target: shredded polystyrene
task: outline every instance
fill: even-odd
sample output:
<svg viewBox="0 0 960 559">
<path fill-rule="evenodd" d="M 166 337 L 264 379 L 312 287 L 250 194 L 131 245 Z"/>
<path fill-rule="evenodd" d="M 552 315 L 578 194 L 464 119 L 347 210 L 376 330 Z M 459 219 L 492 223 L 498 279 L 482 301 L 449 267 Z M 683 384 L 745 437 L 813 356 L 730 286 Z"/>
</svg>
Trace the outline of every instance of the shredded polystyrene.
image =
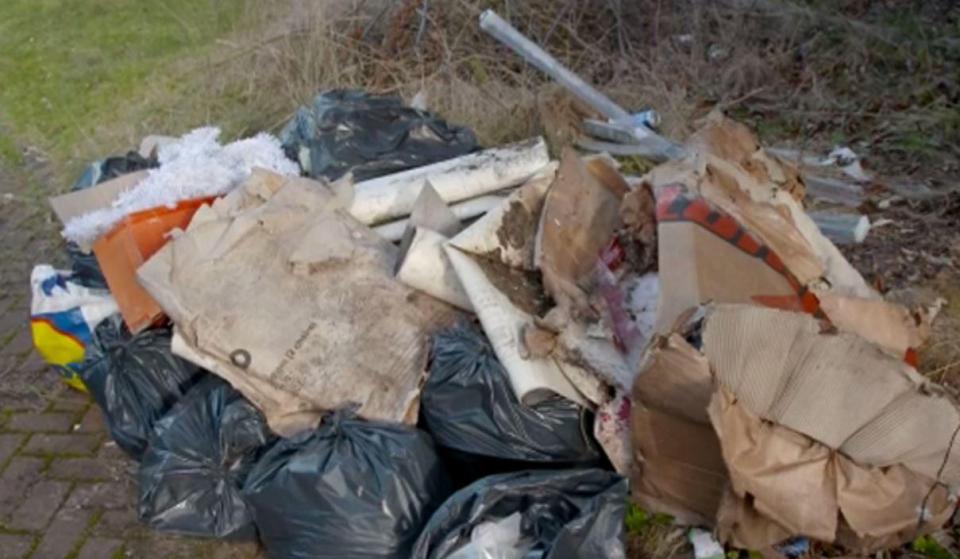
<svg viewBox="0 0 960 559">
<path fill-rule="evenodd" d="M 217 141 L 221 129 L 214 127 L 206 127 L 193 130 L 174 142 L 160 146 L 158 153 L 160 167 L 149 171 L 147 178 L 117 196 L 110 207 L 87 213 L 70 220 L 62 232 L 64 238 L 87 247 L 129 214 L 157 207 L 174 207 L 178 202 L 198 198 L 224 195 L 246 179 L 255 166 L 288 176 L 298 175 L 300 170 L 297 164 L 285 157 L 279 140 L 270 134 L 263 133 L 222 146 Z"/>
</svg>

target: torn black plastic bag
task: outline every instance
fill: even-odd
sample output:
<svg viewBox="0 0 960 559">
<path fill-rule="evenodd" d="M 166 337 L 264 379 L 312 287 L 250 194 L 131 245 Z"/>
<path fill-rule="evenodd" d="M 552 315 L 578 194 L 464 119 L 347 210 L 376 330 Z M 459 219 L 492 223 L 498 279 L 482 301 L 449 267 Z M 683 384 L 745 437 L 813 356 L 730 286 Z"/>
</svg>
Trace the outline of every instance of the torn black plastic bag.
<svg viewBox="0 0 960 559">
<path fill-rule="evenodd" d="M 171 330 L 167 328 L 150 329 L 131 336 L 119 315 L 113 315 L 99 324 L 94 333 L 94 344 L 87 349 L 81 372 L 83 381 L 103 411 L 111 436 L 121 449 L 136 460 L 140 460 L 155 422 L 161 417 L 197 382 L 207 373 L 201 369 L 171 353 Z"/>
<path fill-rule="evenodd" d="M 92 289 L 108 289 L 106 282 L 95 256 L 92 252 L 84 253 L 76 243 L 69 241 L 66 244 L 66 251 L 71 263 L 71 268 L 72 272 L 71 279 L 79 284 Z"/>
<path fill-rule="evenodd" d="M 259 411 L 237 391 L 224 381 L 209 374 L 153 426 L 154 430 L 142 459 L 139 474 L 139 516 L 153 529 L 185 535 L 241 540 L 256 539 L 252 511 L 242 495 L 242 486 L 254 464 L 274 439 Z"/>
<path fill-rule="evenodd" d="M 130 151 L 126 155 L 109 157 L 103 160 L 96 161 L 87 166 L 81 175 L 74 183 L 71 190 L 75 191 L 85 189 L 119 176 L 141 170 L 158 167 L 159 163 L 156 159 L 142 157 L 138 152 Z M 72 264 L 73 280 L 86 287 L 104 289 L 108 288 L 95 256 L 92 252 L 86 254 L 80 250 L 79 246 L 72 242 L 66 242 L 66 250 Z"/>
<path fill-rule="evenodd" d="M 421 394 L 420 414 L 422 425 L 430 432 L 458 481 L 468 483 L 486 475 L 532 468 L 599 465 L 603 460 L 602 454 L 592 437 L 592 413 L 573 402 L 562 398 L 553 399 L 531 406 L 520 403 L 513 392 L 506 373 L 485 336 L 479 329 L 467 323 L 438 332 L 432 339 L 430 371 Z"/>
<path fill-rule="evenodd" d="M 627 480 L 613 472 L 597 469 L 559 471 L 527 471 L 491 476 L 478 481 L 452 495 L 432 516 L 417 541 L 412 555 L 412 559 L 436 559 L 476 557 L 463 548 L 468 545 L 475 551 L 497 549 L 497 543 L 513 553 L 507 556 L 533 559 L 624 559 L 624 516 L 627 497 Z M 482 531 L 492 525 L 501 524 L 515 514 L 519 515 L 519 530 L 512 538 L 499 538 L 499 542 L 493 542 L 473 532 L 480 526 Z"/>
<path fill-rule="evenodd" d="M 160 162 L 154 158 L 146 158 L 135 151 L 130 151 L 124 155 L 111 156 L 101 160 L 95 161 L 86 167 L 79 178 L 73 184 L 71 190 L 81 190 L 120 176 L 137 171 L 158 167 Z"/>
<path fill-rule="evenodd" d="M 280 136 L 288 157 L 298 161 L 306 174 L 314 178 L 323 177 L 334 180 L 352 171 L 354 180 L 360 181 L 461 156 L 477 149 L 475 136 L 469 128 L 453 126 L 433 114 L 405 106 L 398 97 L 373 95 L 357 90 L 331 90 L 319 94 L 310 106 L 301 107 L 293 118 L 284 128 Z"/>
<path fill-rule="evenodd" d="M 269 557 L 286 559 L 361 558 L 407 559 L 424 522 L 450 493 L 449 483 L 434 450 L 430 437 L 424 432 L 397 424 L 362 421 L 342 412 L 325 418 L 318 428 L 278 442 L 261 459 L 247 478 L 244 493 L 252 506 L 260 537 Z"/>
</svg>

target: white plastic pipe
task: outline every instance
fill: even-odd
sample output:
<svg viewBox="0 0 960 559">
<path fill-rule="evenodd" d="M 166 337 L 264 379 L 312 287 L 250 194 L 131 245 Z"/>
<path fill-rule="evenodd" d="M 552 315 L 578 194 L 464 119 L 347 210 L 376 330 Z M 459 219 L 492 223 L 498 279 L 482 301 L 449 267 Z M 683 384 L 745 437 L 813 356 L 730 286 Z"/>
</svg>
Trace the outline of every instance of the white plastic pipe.
<svg viewBox="0 0 960 559">
<path fill-rule="evenodd" d="M 492 195 L 485 195 L 455 204 L 450 207 L 454 214 L 461 220 L 469 219 L 483 214 L 502 203 L 504 196 Z M 382 237 L 392 242 L 398 241 L 402 238 L 407 226 L 409 222 L 409 217 L 375 226 L 373 230 Z"/>
<path fill-rule="evenodd" d="M 409 249 L 397 273 L 397 279 L 402 283 L 469 312 L 473 312 L 473 307 L 460 282 L 443 248 L 447 240 L 444 236 L 429 229 L 417 228 Z"/>
<path fill-rule="evenodd" d="M 846 214 L 826 212 L 810 212 L 809 215 L 824 236 L 837 244 L 858 244 L 864 241 L 871 227 L 868 216 L 858 214 Z"/>
<path fill-rule="evenodd" d="M 360 221 L 368 225 L 374 225 L 409 215 L 427 179 L 443 200 L 449 204 L 491 193 L 523 182 L 550 162 L 546 144 L 542 138 L 538 137 L 526 141 L 494 148 L 394 174 L 376 178 L 356 184 L 350 213 Z"/>
</svg>

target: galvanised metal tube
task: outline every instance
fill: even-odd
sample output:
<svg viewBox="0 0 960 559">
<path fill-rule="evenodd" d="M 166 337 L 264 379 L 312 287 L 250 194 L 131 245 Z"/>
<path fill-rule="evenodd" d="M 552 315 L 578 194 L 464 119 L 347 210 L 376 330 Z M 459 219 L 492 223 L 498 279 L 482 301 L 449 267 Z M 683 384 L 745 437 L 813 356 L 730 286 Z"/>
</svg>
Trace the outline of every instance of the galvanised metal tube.
<svg viewBox="0 0 960 559">
<path fill-rule="evenodd" d="M 479 19 L 481 29 L 515 51 L 529 63 L 547 74 L 593 108 L 608 118 L 618 121 L 630 119 L 630 114 L 603 94 L 595 89 L 559 62 L 535 43 L 529 40 L 492 10 L 484 10 Z"/>
</svg>

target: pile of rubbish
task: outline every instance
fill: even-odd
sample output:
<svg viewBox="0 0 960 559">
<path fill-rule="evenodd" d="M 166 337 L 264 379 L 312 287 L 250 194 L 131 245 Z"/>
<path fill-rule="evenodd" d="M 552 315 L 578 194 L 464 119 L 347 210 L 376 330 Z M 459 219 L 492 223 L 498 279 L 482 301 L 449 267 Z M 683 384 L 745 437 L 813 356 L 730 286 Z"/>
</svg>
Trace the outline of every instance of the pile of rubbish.
<svg viewBox="0 0 960 559">
<path fill-rule="evenodd" d="M 715 113 L 681 146 L 654 135 L 653 149 L 667 145 L 663 162 L 641 177 L 623 175 L 609 154 L 582 155 L 566 146 L 553 161 L 542 138 L 480 150 L 471 132 L 393 98 L 330 90 L 299 111 L 278 139 L 266 134 L 220 146 L 216 128 L 198 129 L 180 138 L 150 137 L 138 152 L 96 163 L 71 192 L 50 200 L 70 244 L 73 271 L 38 265 L 33 273 L 32 327 L 37 348 L 76 388 L 89 391 L 103 410 L 112 437 L 140 466 L 140 517 L 154 529 L 187 535 L 261 541 L 269 557 L 510 558 L 625 557 L 624 513 L 629 496 L 646 511 L 669 514 L 678 525 L 707 528 L 730 547 L 767 550 L 798 536 L 863 552 L 902 544 L 945 524 L 956 506 L 960 459 L 952 444 L 960 427 L 960 406 L 913 369 L 937 309 L 909 309 L 886 301 L 864 281 L 804 210 L 805 183 L 796 166 L 764 150 L 747 128 Z"/>
</svg>

